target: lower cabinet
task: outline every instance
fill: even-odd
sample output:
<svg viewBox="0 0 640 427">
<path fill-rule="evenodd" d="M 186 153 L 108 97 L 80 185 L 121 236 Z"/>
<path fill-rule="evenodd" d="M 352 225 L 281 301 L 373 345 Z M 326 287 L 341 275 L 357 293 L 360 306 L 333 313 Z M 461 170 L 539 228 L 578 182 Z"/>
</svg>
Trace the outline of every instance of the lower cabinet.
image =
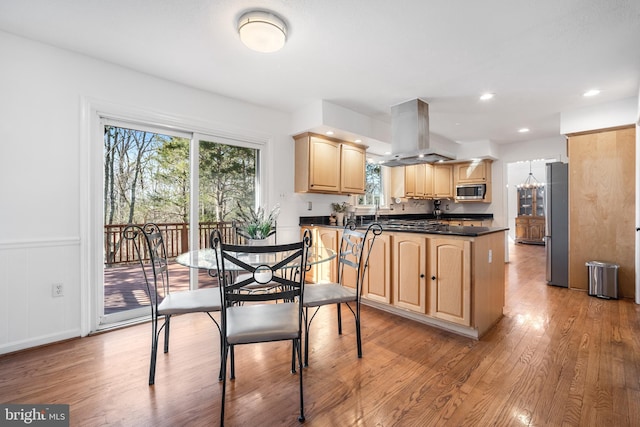
<svg viewBox="0 0 640 427">
<path fill-rule="evenodd" d="M 363 296 L 370 300 L 376 301 L 388 304 L 391 304 L 391 255 L 392 251 L 391 244 L 391 236 L 384 233 L 376 237 L 372 251 L 369 257 L 368 267 L 363 278 Z M 372 237 L 369 237 L 369 243 Z"/>
<path fill-rule="evenodd" d="M 470 241 L 435 238 L 429 240 L 429 312 L 431 316 L 467 326 L 471 325 L 471 246 Z"/>
<path fill-rule="evenodd" d="M 541 244 L 544 242 L 545 224 L 545 217 L 527 216 L 518 216 L 515 221 L 516 227 L 516 241 L 520 242 L 537 243 Z"/>
<path fill-rule="evenodd" d="M 478 338 L 491 328 L 502 316 L 504 304 L 504 282 L 505 232 L 501 231 L 475 237 L 457 236 L 442 236 L 433 234 L 386 232 L 376 238 L 363 285 L 363 302 L 390 312 L 474 338 Z M 337 229 L 320 227 L 316 232 L 315 243 L 337 249 L 340 233 Z M 321 280 L 337 273 L 335 266 L 329 267 L 330 263 L 322 263 L 312 270 L 314 279 Z"/>
<path fill-rule="evenodd" d="M 424 235 L 413 233 L 393 233 L 392 253 L 393 275 L 392 285 L 393 291 L 393 305 L 425 314 L 427 305 L 426 302 L 426 281 L 427 241 Z"/>
<path fill-rule="evenodd" d="M 312 237 L 312 243 L 316 251 L 320 251 L 323 247 L 338 252 L 339 236 L 338 229 L 326 227 L 302 227 L 302 234 L 306 228 L 311 231 Z M 305 276 L 306 281 L 311 283 L 328 282 L 335 282 L 337 279 L 337 258 L 330 261 L 312 265 Z"/>
<path fill-rule="evenodd" d="M 453 226 L 483 226 L 484 224 L 482 220 L 448 220 L 448 225 Z"/>
</svg>

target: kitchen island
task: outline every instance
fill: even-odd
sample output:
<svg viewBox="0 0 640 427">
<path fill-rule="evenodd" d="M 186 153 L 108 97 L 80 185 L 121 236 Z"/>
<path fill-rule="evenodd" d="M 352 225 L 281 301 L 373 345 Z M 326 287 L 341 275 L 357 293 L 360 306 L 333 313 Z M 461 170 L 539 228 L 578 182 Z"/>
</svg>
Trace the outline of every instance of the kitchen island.
<svg viewBox="0 0 640 427">
<path fill-rule="evenodd" d="M 367 305 L 432 326 L 477 339 L 486 333 L 503 316 L 505 272 L 505 248 L 506 228 L 453 226 L 432 221 L 386 221 L 381 222 L 384 232 L 376 240 L 362 290 L 362 302 Z M 314 244 L 338 250 L 342 227 L 310 224 L 300 222 L 301 227 L 310 229 L 314 237 Z M 337 263 L 333 262 L 310 271 L 307 279 L 316 282 L 337 280 Z"/>
</svg>

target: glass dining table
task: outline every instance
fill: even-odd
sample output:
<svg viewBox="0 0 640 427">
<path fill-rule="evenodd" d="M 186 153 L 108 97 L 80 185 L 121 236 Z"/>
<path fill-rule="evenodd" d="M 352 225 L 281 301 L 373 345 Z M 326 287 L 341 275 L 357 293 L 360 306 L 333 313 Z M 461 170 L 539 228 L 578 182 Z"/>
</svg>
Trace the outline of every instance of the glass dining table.
<svg viewBox="0 0 640 427">
<path fill-rule="evenodd" d="M 176 262 L 186 267 L 209 270 L 217 270 L 216 257 L 215 249 L 205 248 L 186 252 L 176 257 Z M 252 266 L 257 267 L 265 264 L 269 265 L 274 264 L 279 261 L 274 253 L 249 254 L 237 253 L 237 257 L 244 262 Z M 307 258 L 307 267 L 330 261 L 336 257 L 336 252 L 330 248 L 312 248 L 308 251 Z M 225 262 L 225 270 L 230 271 L 241 270 L 240 266 L 229 262 Z M 299 264 L 291 263 L 282 268 L 298 268 Z M 276 255 L 281 258 L 287 256 L 287 252 Z"/>
</svg>

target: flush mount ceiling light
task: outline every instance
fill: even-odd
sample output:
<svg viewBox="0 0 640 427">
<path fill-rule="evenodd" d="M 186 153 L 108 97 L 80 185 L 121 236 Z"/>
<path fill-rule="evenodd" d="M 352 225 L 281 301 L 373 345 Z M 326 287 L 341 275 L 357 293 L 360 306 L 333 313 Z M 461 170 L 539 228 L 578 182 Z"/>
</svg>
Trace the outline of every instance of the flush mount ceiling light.
<svg viewBox="0 0 640 427">
<path fill-rule="evenodd" d="M 598 95 L 600 92 L 600 90 L 596 89 L 592 89 L 583 93 L 583 96 L 586 97 L 590 97 Z"/>
<path fill-rule="evenodd" d="M 480 96 L 480 100 L 485 101 L 492 99 L 495 95 L 492 93 L 485 93 Z"/>
<path fill-rule="evenodd" d="M 238 21 L 238 32 L 241 40 L 246 46 L 255 51 L 266 53 L 276 52 L 284 46 L 286 40 L 287 32 L 286 25 L 283 20 L 271 12 L 265 11 L 250 11 L 243 14 Z"/>
</svg>

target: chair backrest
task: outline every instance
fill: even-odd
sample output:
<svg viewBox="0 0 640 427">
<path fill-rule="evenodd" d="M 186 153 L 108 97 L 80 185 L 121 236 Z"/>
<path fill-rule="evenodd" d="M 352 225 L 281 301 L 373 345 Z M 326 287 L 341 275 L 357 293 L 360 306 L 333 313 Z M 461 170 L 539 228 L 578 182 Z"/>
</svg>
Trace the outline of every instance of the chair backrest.
<svg viewBox="0 0 640 427">
<path fill-rule="evenodd" d="M 311 245 L 311 234 L 306 232 L 301 241 L 287 244 L 261 246 L 228 244 L 224 242 L 218 232 L 213 231 L 211 246 L 215 250 L 218 273 L 222 295 L 223 307 L 237 303 L 279 300 L 291 301 L 303 298 L 304 286 L 304 272 L 307 267 L 308 251 Z M 280 285 L 270 293 L 252 293 L 240 292 L 241 288 L 255 282 L 261 284 L 275 282 Z M 234 276 L 237 271 L 246 271 L 252 274 L 245 280 L 234 282 Z"/>
<path fill-rule="evenodd" d="M 338 250 L 338 284 L 356 289 L 357 295 L 361 295 L 362 286 L 369 259 L 376 237 L 382 233 L 382 228 L 380 224 L 374 223 L 370 224 L 365 231 L 356 229 L 355 222 L 349 222 L 343 229 Z"/>
<path fill-rule="evenodd" d="M 162 233 L 158 225 L 153 223 L 147 223 L 142 226 L 131 224 L 126 227 L 123 231 L 123 238 L 131 240 L 142 269 L 149 297 L 152 303 L 151 305 L 152 315 L 155 314 L 158 305 L 169 292 L 170 285 L 169 280 L 169 273 L 167 257 L 167 253 Z M 148 263 L 144 262 L 148 259 Z"/>
</svg>

